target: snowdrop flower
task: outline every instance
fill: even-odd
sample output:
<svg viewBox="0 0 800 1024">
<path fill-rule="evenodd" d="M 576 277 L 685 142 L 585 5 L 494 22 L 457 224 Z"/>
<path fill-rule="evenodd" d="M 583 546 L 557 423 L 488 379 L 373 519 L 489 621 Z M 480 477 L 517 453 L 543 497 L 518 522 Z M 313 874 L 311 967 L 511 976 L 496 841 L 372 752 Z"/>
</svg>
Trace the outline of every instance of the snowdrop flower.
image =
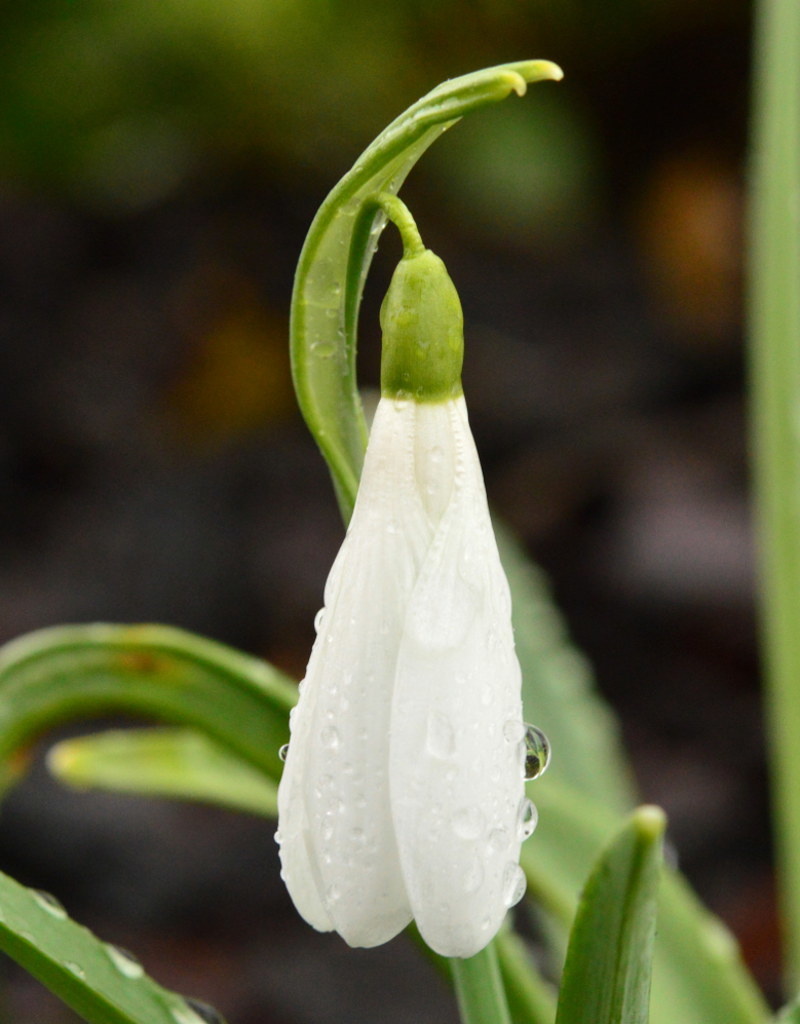
<svg viewBox="0 0 800 1024">
<path fill-rule="evenodd" d="M 325 587 L 324 606 L 316 622 L 317 636 L 291 723 L 291 737 L 279 793 L 279 837 L 283 877 L 299 913 L 319 931 L 336 930 L 350 945 L 369 947 L 388 941 L 414 919 L 427 944 L 442 955 L 468 958 L 494 937 L 508 908 L 521 898 L 526 884 L 519 863 L 520 844 L 535 826 L 535 810 L 524 794 L 525 727 L 522 722 L 520 668 L 514 651 L 509 590 L 491 527 L 481 469 L 469 426 L 460 380 L 463 346 L 461 305 L 442 261 L 419 244 L 400 261 L 380 314 L 383 328 L 382 396 L 375 415 L 353 518 Z"/>
</svg>

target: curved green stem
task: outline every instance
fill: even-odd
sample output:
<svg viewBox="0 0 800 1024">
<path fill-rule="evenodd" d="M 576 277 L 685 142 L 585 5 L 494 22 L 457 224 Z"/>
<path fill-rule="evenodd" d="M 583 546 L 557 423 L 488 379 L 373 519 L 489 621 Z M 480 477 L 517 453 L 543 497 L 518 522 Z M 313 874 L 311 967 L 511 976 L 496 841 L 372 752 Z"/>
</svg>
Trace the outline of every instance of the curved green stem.
<svg viewBox="0 0 800 1024">
<path fill-rule="evenodd" d="M 410 257 L 421 254 L 425 249 L 415 221 L 409 209 L 397 196 L 384 192 L 375 196 L 374 201 L 387 217 L 397 228 L 401 236 L 405 257 Z"/>
</svg>

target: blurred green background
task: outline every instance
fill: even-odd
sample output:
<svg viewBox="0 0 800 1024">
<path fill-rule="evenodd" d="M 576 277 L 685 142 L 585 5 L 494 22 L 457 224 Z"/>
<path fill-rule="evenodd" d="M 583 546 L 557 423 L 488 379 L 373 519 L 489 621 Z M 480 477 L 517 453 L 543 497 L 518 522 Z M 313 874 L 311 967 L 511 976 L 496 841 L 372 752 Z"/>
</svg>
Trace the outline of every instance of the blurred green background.
<svg viewBox="0 0 800 1024">
<path fill-rule="evenodd" d="M 747 512 L 742 341 L 742 225 L 751 11 L 741 0 L 395 0 L 390 4 L 313 0 L 29 0 L 0 6 L 0 641 L 55 621 L 148 620 L 172 622 L 262 654 L 300 676 L 313 637 L 312 618 L 342 532 L 325 470 L 294 409 L 285 347 L 293 266 L 316 207 L 375 134 L 414 99 L 447 77 L 507 60 L 542 57 L 560 62 L 567 77 L 475 115 L 435 144 L 403 189 L 427 243 L 444 258 L 462 295 L 467 323 L 466 391 L 492 501 L 551 575 L 576 637 L 597 667 L 599 684 L 620 714 L 645 797 L 667 807 L 680 860 L 711 905 L 735 928 L 762 983 L 775 990 L 775 934 L 753 621 L 752 548 Z M 77 917 L 138 954 L 160 981 L 221 1006 L 233 1023 L 360 1020 L 453 1020 L 455 1010 L 410 951 L 348 955 L 336 940 L 318 940 L 297 920 L 279 884 L 270 828 L 220 811 L 60 792 L 38 763 L 4 809 L 0 865 L 28 883 L 55 890 Z M 1 966 L 0 1020 L 74 1020 L 9 965 Z M 377 305 L 400 246 L 386 234 L 361 313 L 363 380 L 377 381 Z"/>
</svg>

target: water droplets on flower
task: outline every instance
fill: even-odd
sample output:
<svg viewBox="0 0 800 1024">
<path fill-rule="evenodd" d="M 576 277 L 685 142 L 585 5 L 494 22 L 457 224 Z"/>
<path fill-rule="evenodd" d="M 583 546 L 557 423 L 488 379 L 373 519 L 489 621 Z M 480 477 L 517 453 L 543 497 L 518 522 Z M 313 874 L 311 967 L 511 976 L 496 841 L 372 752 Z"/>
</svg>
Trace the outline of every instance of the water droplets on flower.
<svg viewBox="0 0 800 1024">
<path fill-rule="evenodd" d="M 325 727 L 321 730 L 320 739 L 323 747 L 328 750 L 334 750 L 339 747 L 340 737 L 337 729 L 334 726 L 330 725 Z"/>
<path fill-rule="evenodd" d="M 485 829 L 485 819 L 483 814 L 477 806 L 460 808 L 453 816 L 452 821 L 453 832 L 460 838 L 467 840 L 477 839 Z"/>
<path fill-rule="evenodd" d="M 281 761 L 286 762 L 289 752 L 290 743 L 285 743 L 279 748 L 278 752 L 278 756 Z"/>
<path fill-rule="evenodd" d="M 444 760 L 452 756 L 455 751 L 455 735 L 453 727 L 446 715 L 439 711 L 434 710 L 428 715 L 426 743 L 427 750 L 433 757 Z"/>
<path fill-rule="evenodd" d="M 504 737 L 508 743 L 517 743 L 523 740 L 525 733 L 525 725 L 522 721 L 515 719 L 510 719 L 504 723 L 503 732 Z"/>
<path fill-rule="evenodd" d="M 314 629 L 317 634 L 320 632 L 324 619 L 326 611 L 325 607 L 321 607 L 316 613 L 314 619 Z"/>
<path fill-rule="evenodd" d="M 524 727 L 524 777 L 526 781 L 531 781 L 540 777 L 546 771 L 550 761 L 551 750 L 548 738 L 543 731 L 532 725 L 526 723 Z"/>
<path fill-rule="evenodd" d="M 477 856 L 472 858 L 463 880 L 464 894 L 471 895 L 477 892 L 483 883 L 485 878 L 485 869 Z"/>
<path fill-rule="evenodd" d="M 491 831 L 488 838 L 488 848 L 490 853 L 497 853 L 507 846 L 508 842 L 508 830 L 504 827 L 498 827 Z"/>
<path fill-rule="evenodd" d="M 524 872 L 516 862 L 510 861 L 506 866 L 504 871 L 502 883 L 503 887 L 503 900 L 506 907 L 510 908 L 519 903 L 525 892 L 527 884 Z"/>
<path fill-rule="evenodd" d="M 517 821 L 520 840 L 524 841 L 532 835 L 538 823 L 538 811 L 532 801 L 524 797 L 519 806 L 518 817 Z"/>
<path fill-rule="evenodd" d="M 65 960 L 63 966 L 79 979 L 85 979 L 85 971 L 80 965 L 73 961 L 69 960 Z"/>
<path fill-rule="evenodd" d="M 409 393 L 401 389 L 397 391 L 393 400 L 394 408 L 399 412 L 407 408 L 411 397 Z"/>
</svg>

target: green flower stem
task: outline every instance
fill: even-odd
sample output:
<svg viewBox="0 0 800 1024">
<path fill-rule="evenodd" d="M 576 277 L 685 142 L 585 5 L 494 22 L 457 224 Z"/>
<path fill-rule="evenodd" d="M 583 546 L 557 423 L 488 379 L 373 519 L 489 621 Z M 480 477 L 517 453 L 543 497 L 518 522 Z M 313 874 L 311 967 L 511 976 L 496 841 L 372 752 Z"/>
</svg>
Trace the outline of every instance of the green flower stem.
<svg viewBox="0 0 800 1024">
<path fill-rule="evenodd" d="M 383 192 L 374 197 L 375 204 L 381 209 L 397 228 L 400 234 L 406 258 L 422 254 L 425 249 L 415 221 L 408 207 L 395 195 Z"/>
<path fill-rule="evenodd" d="M 494 941 L 501 976 L 511 1017 L 515 1024 L 553 1024 L 556 1013 L 556 1000 L 553 988 L 540 975 L 531 960 L 522 938 L 511 929 L 503 929 L 496 937 Z"/>
<path fill-rule="evenodd" d="M 749 273 L 754 475 L 761 564 L 761 612 L 764 646 L 768 731 L 771 744 L 777 854 L 786 949 L 785 971 L 793 988 L 800 979 L 800 709 L 800 5 L 794 0 L 763 0 L 757 7 L 751 221 L 751 248 Z"/>
<path fill-rule="evenodd" d="M 484 950 L 469 959 L 451 959 L 451 968 L 462 1024 L 511 1024 L 511 1018 L 499 966 L 495 943 L 490 943 Z"/>
</svg>

